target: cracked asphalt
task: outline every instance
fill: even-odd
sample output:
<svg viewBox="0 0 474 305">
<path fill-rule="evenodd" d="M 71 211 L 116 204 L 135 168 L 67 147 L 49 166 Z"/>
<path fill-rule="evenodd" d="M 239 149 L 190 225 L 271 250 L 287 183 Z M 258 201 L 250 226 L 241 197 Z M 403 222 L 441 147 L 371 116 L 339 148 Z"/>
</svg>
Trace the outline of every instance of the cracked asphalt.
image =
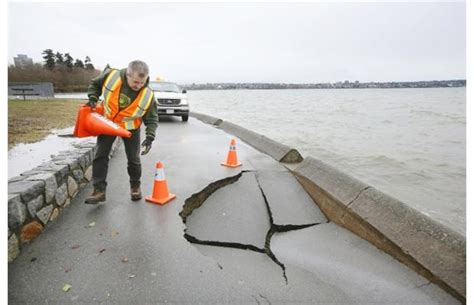
<svg viewBox="0 0 474 305">
<path fill-rule="evenodd" d="M 218 129 L 191 118 L 187 124 L 172 118 L 160 123 L 153 149 L 149 155 L 142 157 L 142 193 L 151 195 L 156 162 L 163 162 L 170 191 L 178 197 L 164 206 L 130 200 L 125 152 L 122 145 L 110 161 L 106 202 L 96 206 L 84 205 L 83 201 L 92 190 L 91 185 L 82 190 L 60 217 L 48 226 L 38 238 L 23 248 L 19 257 L 8 266 L 9 304 L 16 304 L 237 304 L 456 304 L 460 303 L 441 289 L 352 233 L 328 221 L 287 169 L 271 158 L 259 152 L 237 139 L 237 153 L 243 167 L 232 169 L 219 165 L 226 157 L 231 136 Z M 72 285 L 68 292 L 62 290 L 66 284 Z"/>
</svg>

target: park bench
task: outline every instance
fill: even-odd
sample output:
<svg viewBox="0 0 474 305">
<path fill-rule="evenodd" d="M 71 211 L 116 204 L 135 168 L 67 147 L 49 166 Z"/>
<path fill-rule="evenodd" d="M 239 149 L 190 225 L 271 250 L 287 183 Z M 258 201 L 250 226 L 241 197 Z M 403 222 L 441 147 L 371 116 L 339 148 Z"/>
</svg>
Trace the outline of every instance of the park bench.
<svg viewBox="0 0 474 305">
<path fill-rule="evenodd" d="M 25 101 L 26 100 L 26 96 L 37 96 L 40 94 L 38 93 L 30 92 L 35 90 L 32 88 L 11 88 L 12 91 L 22 91 L 23 100 Z"/>
</svg>

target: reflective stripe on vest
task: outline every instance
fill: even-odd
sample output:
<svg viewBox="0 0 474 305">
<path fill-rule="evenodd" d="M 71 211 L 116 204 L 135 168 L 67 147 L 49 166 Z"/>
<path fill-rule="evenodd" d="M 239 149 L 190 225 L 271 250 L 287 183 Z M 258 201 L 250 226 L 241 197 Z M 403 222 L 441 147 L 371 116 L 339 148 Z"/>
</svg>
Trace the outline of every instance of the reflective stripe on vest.
<svg viewBox="0 0 474 305">
<path fill-rule="evenodd" d="M 150 106 L 152 102 L 153 91 L 146 87 L 142 88 L 135 99 L 126 107 L 120 110 L 119 107 L 120 91 L 122 84 L 119 70 L 113 69 L 106 79 L 103 86 L 104 98 L 104 105 L 106 117 L 128 130 L 137 129 L 141 124 L 141 118 Z"/>
<path fill-rule="evenodd" d="M 121 84 L 120 71 L 115 69 L 113 69 L 109 74 L 106 79 L 103 85 L 103 89 L 102 91 L 104 96 L 104 100 L 107 101 L 111 98 L 114 92 L 120 93 L 119 92 L 121 88 Z M 106 116 L 110 115 L 112 111 L 109 104 L 110 103 L 104 102 L 104 107 Z"/>
</svg>

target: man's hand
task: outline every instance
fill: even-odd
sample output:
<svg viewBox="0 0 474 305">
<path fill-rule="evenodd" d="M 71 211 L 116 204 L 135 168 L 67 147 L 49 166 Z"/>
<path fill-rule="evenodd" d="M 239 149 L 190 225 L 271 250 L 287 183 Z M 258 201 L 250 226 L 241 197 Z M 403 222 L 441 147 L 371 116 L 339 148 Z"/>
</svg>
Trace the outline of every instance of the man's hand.
<svg viewBox="0 0 474 305">
<path fill-rule="evenodd" d="M 146 155 L 150 150 L 151 149 L 153 140 L 151 138 L 147 137 L 143 142 L 141 145 L 144 149 L 141 153 L 141 155 Z"/>
<path fill-rule="evenodd" d="M 86 103 L 86 106 L 88 106 L 92 108 L 95 108 L 97 103 L 97 102 L 96 100 L 92 100 L 92 99 L 87 102 L 89 103 Z"/>
</svg>

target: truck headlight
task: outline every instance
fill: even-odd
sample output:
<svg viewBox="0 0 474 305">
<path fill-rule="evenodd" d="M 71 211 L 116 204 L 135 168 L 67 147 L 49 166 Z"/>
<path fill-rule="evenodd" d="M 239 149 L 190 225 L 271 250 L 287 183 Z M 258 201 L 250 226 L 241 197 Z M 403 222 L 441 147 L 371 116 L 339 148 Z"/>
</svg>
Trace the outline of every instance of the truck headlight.
<svg viewBox="0 0 474 305">
<path fill-rule="evenodd" d="M 188 105 L 188 102 L 186 98 L 185 98 L 181 99 L 181 100 L 180 104 L 183 105 Z"/>
</svg>

